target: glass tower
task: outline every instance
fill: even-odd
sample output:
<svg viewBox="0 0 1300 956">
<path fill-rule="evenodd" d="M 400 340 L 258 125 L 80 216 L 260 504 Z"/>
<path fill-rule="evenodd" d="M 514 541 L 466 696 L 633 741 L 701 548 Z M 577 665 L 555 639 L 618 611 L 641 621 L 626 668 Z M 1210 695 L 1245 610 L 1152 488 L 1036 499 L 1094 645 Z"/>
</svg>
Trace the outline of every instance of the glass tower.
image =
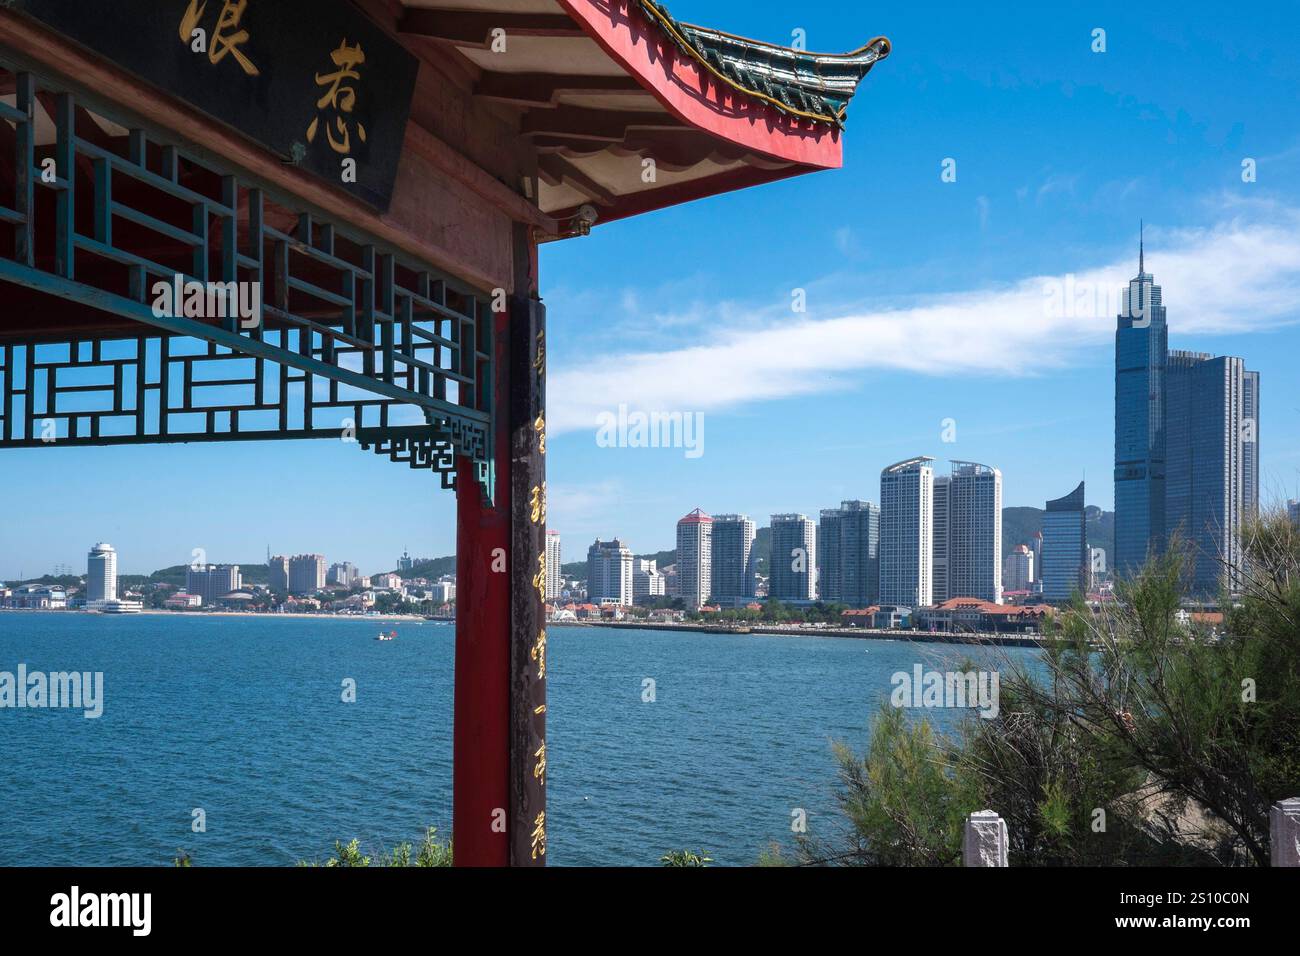
<svg viewBox="0 0 1300 956">
<path fill-rule="evenodd" d="M 1165 541 L 1165 493 L 1166 471 L 1165 397 L 1168 338 L 1165 310 L 1162 304 L 1161 289 L 1144 269 L 1144 250 L 1140 244 L 1139 272 L 1125 291 L 1124 312 L 1117 317 L 1115 389 L 1115 551 L 1113 565 L 1118 575 L 1130 575 L 1142 566 L 1149 555 L 1162 552 Z"/>
</svg>

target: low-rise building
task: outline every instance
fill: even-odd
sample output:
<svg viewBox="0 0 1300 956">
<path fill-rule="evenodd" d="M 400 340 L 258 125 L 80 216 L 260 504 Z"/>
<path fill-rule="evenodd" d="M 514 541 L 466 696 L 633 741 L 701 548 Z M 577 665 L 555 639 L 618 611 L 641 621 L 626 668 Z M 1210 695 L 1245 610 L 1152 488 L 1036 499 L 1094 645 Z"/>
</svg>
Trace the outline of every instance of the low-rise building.
<svg viewBox="0 0 1300 956">
<path fill-rule="evenodd" d="M 998 604 L 971 597 L 955 597 L 938 605 L 919 609 L 915 613 L 916 627 L 922 630 L 964 633 L 1038 632 L 1043 622 L 1055 612 L 1054 608 L 1047 604 L 1019 605 Z"/>
</svg>

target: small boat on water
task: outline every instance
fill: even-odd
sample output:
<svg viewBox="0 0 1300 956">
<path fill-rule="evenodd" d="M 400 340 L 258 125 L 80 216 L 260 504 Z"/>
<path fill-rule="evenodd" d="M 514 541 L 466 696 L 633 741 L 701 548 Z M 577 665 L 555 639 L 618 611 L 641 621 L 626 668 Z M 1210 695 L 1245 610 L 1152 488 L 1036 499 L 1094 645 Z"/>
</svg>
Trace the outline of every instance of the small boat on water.
<svg viewBox="0 0 1300 956">
<path fill-rule="evenodd" d="M 377 637 L 376 640 L 381 642 L 394 641 L 397 637 L 395 630 L 386 635 L 381 631 Z"/>
</svg>

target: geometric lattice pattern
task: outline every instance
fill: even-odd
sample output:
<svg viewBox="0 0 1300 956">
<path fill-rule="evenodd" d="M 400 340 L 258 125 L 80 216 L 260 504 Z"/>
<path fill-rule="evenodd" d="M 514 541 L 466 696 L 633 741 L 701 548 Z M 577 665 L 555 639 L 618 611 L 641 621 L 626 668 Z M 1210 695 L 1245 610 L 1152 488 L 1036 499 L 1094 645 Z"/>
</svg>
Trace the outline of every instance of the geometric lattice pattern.
<svg viewBox="0 0 1300 956">
<path fill-rule="evenodd" d="M 0 447 L 343 437 L 415 467 L 439 471 L 450 485 L 456 454 L 472 457 L 488 484 L 492 418 L 492 318 L 488 297 L 371 239 L 327 222 L 299 203 L 223 167 L 221 160 L 189 152 L 0 62 L 0 95 L 10 90 L 13 106 L 0 99 L 0 275 L 6 307 L 0 314 Z M 159 298 L 159 284 L 193 283 L 234 293 L 256 309 L 242 314 L 224 298 L 197 299 L 177 311 L 185 299 Z"/>
</svg>

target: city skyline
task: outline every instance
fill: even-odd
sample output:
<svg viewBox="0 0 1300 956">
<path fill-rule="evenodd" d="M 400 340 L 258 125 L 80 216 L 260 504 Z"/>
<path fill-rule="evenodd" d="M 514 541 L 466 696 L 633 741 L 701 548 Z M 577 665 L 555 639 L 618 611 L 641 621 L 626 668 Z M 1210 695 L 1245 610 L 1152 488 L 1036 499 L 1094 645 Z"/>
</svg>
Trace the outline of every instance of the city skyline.
<svg viewBox="0 0 1300 956">
<path fill-rule="evenodd" d="M 615 528 L 650 551 L 670 548 L 687 489 L 702 505 L 764 516 L 779 510 L 815 515 L 830 502 L 872 498 L 879 469 L 922 448 L 936 452 L 943 420 L 956 419 L 957 441 L 943 456 L 999 463 L 1007 504 L 1037 506 L 1087 478 L 1093 503 L 1111 511 L 1114 309 L 1045 315 L 1045 284 L 1121 288 L 1130 276 L 1138 221 L 1145 217 L 1147 263 L 1161 274 L 1180 349 L 1242 356 L 1269 381 L 1259 482 L 1265 500 L 1300 498 L 1300 384 L 1287 365 L 1300 348 L 1300 139 L 1276 119 L 1298 67 L 1280 40 L 1293 24 L 1282 12 L 1260 11 L 1237 26 L 1227 48 L 1233 71 L 1181 54 L 1189 46 L 1219 47 L 1224 38 L 1199 17 L 1177 24 L 1111 3 L 1100 6 L 1111 42 L 1106 54 L 1090 53 L 1088 30 L 1066 13 L 954 8 L 936 25 L 923 9 L 808 9 L 797 13 L 770 2 L 678 0 L 673 13 L 699 21 L 718 20 L 778 42 L 805 28 L 810 48 L 848 48 L 866 36 L 887 32 L 897 49 L 891 68 L 875 71 L 844 133 L 848 167 L 603 226 L 590 238 L 542 247 L 544 294 L 550 311 L 550 522 L 579 543 Z M 337 442 L 11 451 L 3 464 L 3 487 L 13 501 L 46 502 L 47 507 L 13 508 L 0 532 L 0 578 L 80 564 L 88 527 L 120 547 L 131 574 L 187 562 L 195 546 L 243 563 L 262 554 L 262 537 L 380 569 L 408 545 L 421 554 L 451 555 L 456 538 L 451 502 L 425 479 Z M 679 449 L 599 448 L 592 402 L 613 411 L 621 402 L 706 415 L 703 457 L 688 460 Z M 327 487 L 368 489 L 364 501 L 286 481 L 254 481 L 279 474 L 319 476 Z M 989 30 L 1009 39 L 995 68 L 964 39 Z M 877 102 L 908 118 L 907 127 L 875 128 Z M 402 523 L 375 520 L 375 502 L 401 503 Z M 758 428 L 790 443 L 779 460 Z M 940 182 L 940 163 L 957 160 L 957 182 Z M 654 274 L 628 248 L 655 249 Z M 158 527 L 182 529 L 191 540 L 158 540 Z M 791 313 L 791 292 L 807 292 L 807 313 Z M 1241 181 L 1245 157 L 1257 162 L 1256 181 Z M 1063 155 L 1061 143 L 1107 144 Z M 1072 83 L 1060 82 L 1060 63 L 1069 63 Z M 105 474 L 121 491 L 103 495 Z M 256 543 L 239 526 L 259 527 Z"/>
</svg>

